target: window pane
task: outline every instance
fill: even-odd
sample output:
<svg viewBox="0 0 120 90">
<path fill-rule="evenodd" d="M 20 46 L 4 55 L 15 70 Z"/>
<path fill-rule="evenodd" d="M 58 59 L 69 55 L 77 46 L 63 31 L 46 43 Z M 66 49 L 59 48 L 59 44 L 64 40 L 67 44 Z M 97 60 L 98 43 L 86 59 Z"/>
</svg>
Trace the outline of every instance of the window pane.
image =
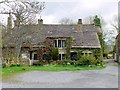
<svg viewBox="0 0 120 90">
<path fill-rule="evenodd" d="M 37 54 L 34 54 L 34 60 L 37 60 Z"/>
<path fill-rule="evenodd" d="M 57 47 L 57 40 L 54 40 L 54 46 Z"/>
<path fill-rule="evenodd" d="M 65 60 L 65 54 L 62 54 L 62 60 Z"/>
<path fill-rule="evenodd" d="M 62 47 L 65 47 L 65 40 L 62 40 Z"/>
<path fill-rule="evenodd" d="M 58 47 L 61 47 L 61 40 L 58 40 Z"/>
</svg>

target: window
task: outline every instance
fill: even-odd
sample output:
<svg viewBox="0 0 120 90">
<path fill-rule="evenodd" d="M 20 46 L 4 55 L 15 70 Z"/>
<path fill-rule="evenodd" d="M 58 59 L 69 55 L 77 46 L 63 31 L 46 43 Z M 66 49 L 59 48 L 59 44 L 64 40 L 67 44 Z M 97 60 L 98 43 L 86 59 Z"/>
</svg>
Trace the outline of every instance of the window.
<svg viewBox="0 0 120 90">
<path fill-rule="evenodd" d="M 61 47 L 61 40 L 58 40 L 58 47 Z"/>
<path fill-rule="evenodd" d="M 34 60 L 37 60 L 37 54 L 34 54 Z"/>
<path fill-rule="evenodd" d="M 62 54 L 62 60 L 65 60 L 65 54 Z"/>
<path fill-rule="evenodd" d="M 57 40 L 54 40 L 54 44 L 56 48 L 57 46 Z"/>
<path fill-rule="evenodd" d="M 54 40 L 54 46 L 60 48 L 66 47 L 66 40 Z"/>
<path fill-rule="evenodd" d="M 27 59 L 27 53 L 23 52 L 25 53 L 22 53 L 22 57 L 23 59 Z"/>
<path fill-rule="evenodd" d="M 66 47 L 65 40 L 62 40 L 62 47 Z"/>
<path fill-rule="evenodd" d="M 77 60 L 77 52 L 71 52 L 71 60 Z"/>
<path fill-rule="evenodd" d="M 59 60 L 65 60 L 65 54 L 59 54 Z"/>
</svg>

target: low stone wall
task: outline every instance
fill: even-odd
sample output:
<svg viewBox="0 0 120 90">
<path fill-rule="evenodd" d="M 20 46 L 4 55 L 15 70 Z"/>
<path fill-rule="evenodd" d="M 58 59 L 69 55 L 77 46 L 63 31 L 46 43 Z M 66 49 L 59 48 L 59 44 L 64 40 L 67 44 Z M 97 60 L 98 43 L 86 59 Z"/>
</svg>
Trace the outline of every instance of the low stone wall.
<svg viewBox="0 0 120 90">
<path fill-rule="evenodd" d="M 9 64 L 7 65 L 15 64 L 28 65 L 30 64 L 30 60 L 26 59 L 28 60 L 24 59 L 12 59 L 14 60 L 6 59 L 2 59 L 2 63 Z"/>
</svg>

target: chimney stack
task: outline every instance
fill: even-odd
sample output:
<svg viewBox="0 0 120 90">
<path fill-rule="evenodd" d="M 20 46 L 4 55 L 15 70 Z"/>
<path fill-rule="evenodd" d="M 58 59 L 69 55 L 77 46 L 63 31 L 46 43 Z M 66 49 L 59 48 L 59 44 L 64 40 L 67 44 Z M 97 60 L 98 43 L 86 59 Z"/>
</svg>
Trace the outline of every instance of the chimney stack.
<svg viewBox="0 0 120 90">
<path fill-rule="evenodd" d="M 82 19 L 78 19 L 78 24 L 82 24 Z"/>
<path fill-rule="evenodd" d="M 12 30 L 12 17 L 11 13 L 9 13 L 8 22 L 7 28 L 9 32 L 10 31 Z"/>
<path fill-rule="evenodd" d="M 38 24 L 43 24 L 43 19 L 38 19 Z"/>
</svg>

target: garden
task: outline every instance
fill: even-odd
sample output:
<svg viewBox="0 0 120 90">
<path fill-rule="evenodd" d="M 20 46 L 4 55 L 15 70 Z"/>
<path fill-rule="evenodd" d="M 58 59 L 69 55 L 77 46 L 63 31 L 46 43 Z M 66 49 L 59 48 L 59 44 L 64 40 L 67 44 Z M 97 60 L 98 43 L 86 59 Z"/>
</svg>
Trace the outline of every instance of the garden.
<svg viewBox="0 0 120 90">
<path fill-rule="evenodd" d="M 14 63 L 12 62 L 11 64 L 3 63 L 2 66 L 2 75 L 3 79 L 5 79 L 13 77 L 17 74 L 26 72 L 31 71 L 36 71 L 34 70 L 41 71 L 74 71 L 89 70 L 97 70 L 102 69 L 106 67 L 103 61 L 102 60 L 100 61 L 101 60 L 96 60 L 95 57 L 91 56 L 83 56 L 78 60 L 48 60 L 50 61 L 46 60 L 40 60 L 39 63 L 34 64 L 31 66 L 23 63 L 14 62 Z"/>
</svg>

